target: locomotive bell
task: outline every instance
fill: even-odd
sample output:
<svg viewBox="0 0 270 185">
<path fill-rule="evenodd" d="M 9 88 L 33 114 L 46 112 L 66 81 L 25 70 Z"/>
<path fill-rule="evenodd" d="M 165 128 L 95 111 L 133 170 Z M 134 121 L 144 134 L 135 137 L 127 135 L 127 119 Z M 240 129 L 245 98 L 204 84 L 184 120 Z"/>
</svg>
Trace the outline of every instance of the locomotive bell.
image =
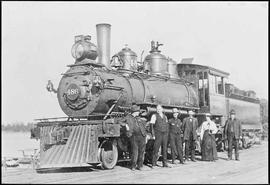
<svg viewBox="0 0 270 185">
<path fill-rule="evenodd" d="M 151 49 L 150 54 L 145 57 L 144 62 L 144 68 L 145 70 L 150 72 L 150 74 L 156 74 L 163 75 L 167 75 L 168 71 L 168 61 L 166 57 L 163 55 L 159 53 L 162 51 L 158 50 L 158 47 L 162 45 L 157 42 L 156 45 L 156 47 L 154 41 L 152 41 L 151 44 Z"/>
<path fill-rule="evenodd" d="M 119 58 L 119 59 L 122 63 L 122 67 L 123 69 L 132 70 L 137 70 L 137 54 L 129 48 L 128 49 L 127 44 L 121 51 L 117 53 L 117 55 Z"/>
<path fill-rule="evenodd" d="M 83 61 L 81 60 L 86 59 L 95 60 L 96 59 L 98 55 L 97 51 L 97 47 L 92 43 L 90 42 L 91 38 L 91 36 L 87 35 L 88 36 L 79 35 L 77 36 L 75 36 L 75 42 L 72 47 L 71 51 L 72 55 L 76 60 L 76 62 L 79 61 Z"/>
</svg>

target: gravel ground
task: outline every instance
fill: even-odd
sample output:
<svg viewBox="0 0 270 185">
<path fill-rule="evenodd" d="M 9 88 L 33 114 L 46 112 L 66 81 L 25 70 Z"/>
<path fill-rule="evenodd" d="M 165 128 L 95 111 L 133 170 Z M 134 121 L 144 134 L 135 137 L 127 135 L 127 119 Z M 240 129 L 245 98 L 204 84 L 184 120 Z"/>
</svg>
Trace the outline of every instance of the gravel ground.
<svg viewBox="0 0 270 185">
<path fill-rule="evenodd" d="M 200 155 L 195 157 L 199 160 L 196 162 L 187 161 L 185 165 L 178 164 L 174 165 L 170 164 L 171 168 L 164 168 L 160 167 L 156 169 L 152 169 L 145 165 L 143 171 L 132 171 L 126 166 L 122 164 L 117 165 L 113 170 L 102 170 L 98 167 L 96 168 L 81 168 L 65 171 L 53 173 L 39 174 L 34 171 L 31 167 L 27 168 L 13 168 L 2 169 L 2 183 L 59 183 L 63 184 L 76 183 L 108 183 L 112 184 L 117 183 L 161 183 L 165 184 L 169 183 L 202 184 L 210 184 L 212 183 L 217 184 L 221 183 L 238 184 L 238 183 L 245 184 L 264 184 L 269 183 L 268 176 L 268 142 L 264 141 L 261 145 L 255 145 L 248 149 L 244 150 L 240 150 L 240 161 L 227 161 L 227 152 L 222 152 L 218 153 L 219 160 L 215 162 L 208 162 L 200 161 Z"/>
</svg>

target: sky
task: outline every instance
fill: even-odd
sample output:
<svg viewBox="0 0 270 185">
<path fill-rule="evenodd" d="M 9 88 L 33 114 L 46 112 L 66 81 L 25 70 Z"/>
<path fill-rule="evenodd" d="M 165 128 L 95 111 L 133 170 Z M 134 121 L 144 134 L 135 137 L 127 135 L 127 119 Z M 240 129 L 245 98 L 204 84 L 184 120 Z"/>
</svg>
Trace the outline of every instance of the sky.
<svg viewBox="0 0 270 185">
<path fill-rule="evenodd" d="M 264 2 L 2 2 L 2 61 L 1 66 L 2 84 L 2 124 L 11 124 L 17 122 L 31 122 L 35 119 L 40 118 L 65 116 L 58 103 L 56 94 L 50 93 L 45 89 L 48 79 L 57 87 L 63 73 L 68 69 L 67 65 L 74 63 L 71 53 L 71 48 L 74 42 L 74 35 L 92 35 L 92 40 L 96 45 L 96 23 L 111 23 L 111 56 L 119 51 L 127 44 L 139 57 L 144 49 L 144 57 L 149 53 L 151 40 L 158 41 L 164 45 L 160 47 L 162 53 L 178 62 L 183 58 L 194 57 L 193 63 L 210 66 L 230 73 L 228 81 L 245 90 L 254 90 L 259 98 L 268 98 L 268 2 Z"/>
</svg>

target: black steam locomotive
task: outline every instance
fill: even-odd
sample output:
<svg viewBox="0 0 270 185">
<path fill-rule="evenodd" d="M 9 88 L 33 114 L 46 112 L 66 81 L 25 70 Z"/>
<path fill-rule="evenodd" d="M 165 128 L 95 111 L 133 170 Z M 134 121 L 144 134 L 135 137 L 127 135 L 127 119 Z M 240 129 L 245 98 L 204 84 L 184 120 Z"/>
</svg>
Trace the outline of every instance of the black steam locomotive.
<svg viewBox="0 0 270 185">
<path fill-rule="evenodd" d="M 217 140 L 218 146 L 224 147 L 222 140 L 222 128 L 231 108 L 235 109 L 239 118 L 243 120 L 245 132 L 242 143 L 244 147 L 249 143 L 250 133 L 256 133 L 261 130 L 259 101 L 252 90 L 242 94 L 232 85 L 225 82 L 229 74 L 211 67 L 193 64 L 187 60 L 179 63 L 163 55 L 159 49 L 162 44 L 152 41 L 150 52 L 143 61 L 138 62 L 136 53 L 126 46 L 119 52 L 110 58 L 110 32 L 111 26 L 107 24 L 97 24 L 97 46 L 91 42 L 91 37 L 80 35 L 75 37 L 75 42 L 72 48 L 72 56 L 76 59 L 74 64 L 68 65 L 69 69 L 64 74 L 56 90 L 50 81 L 47 86 L 47 90 L 57 93 L 57 97 L 61 108 L 68 117 L 60 118 L 39 119 L 36 125 L 38 132 L 36 137 L 40 139 L 40 162 L 37 170 L 44 169 L 93 165 L 101 164 L 104 169 L 112 169 L 119 160 L 125 160 L 129 158 L 127 138 L 117 120 L 124 116 L 133 104 L 139 105 L 147 120 L 155 110 L 156 104 L 160 104 L 164 107 L 164 111 L 170 118 L 173 108 L 178 108 L 181 113 L 181 119 L 187 116 L 187 110 L 195 110 L 199 123 L 202 123 L 203 115 L 207 112 L 211 113 L 220 130 L 217 134 Z"/>
</svg>

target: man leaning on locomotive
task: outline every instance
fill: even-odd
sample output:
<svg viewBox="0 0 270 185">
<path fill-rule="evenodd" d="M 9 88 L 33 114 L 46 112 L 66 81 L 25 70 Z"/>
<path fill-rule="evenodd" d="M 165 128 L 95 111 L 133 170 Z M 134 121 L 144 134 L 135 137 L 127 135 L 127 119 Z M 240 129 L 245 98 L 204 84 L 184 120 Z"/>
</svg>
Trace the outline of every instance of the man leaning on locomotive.
<svg viewBox="0 0 270 185">
<path fill-rule="evenodd" d="M 124 125 L 126 128 L 126 133 L 128 138 L 129 138 L 131 145 L 131 170 L 136 170 L 134 169 L 142 170 L 143 166 L 144 156 L 146 144 L 146 119 L 141 116 L 140 111 L 140 107 L 136 105 L 133 105 L 130 112 L 126 117 L 121 120 L 119 120 L 120 124 Z"/>
</svg>

